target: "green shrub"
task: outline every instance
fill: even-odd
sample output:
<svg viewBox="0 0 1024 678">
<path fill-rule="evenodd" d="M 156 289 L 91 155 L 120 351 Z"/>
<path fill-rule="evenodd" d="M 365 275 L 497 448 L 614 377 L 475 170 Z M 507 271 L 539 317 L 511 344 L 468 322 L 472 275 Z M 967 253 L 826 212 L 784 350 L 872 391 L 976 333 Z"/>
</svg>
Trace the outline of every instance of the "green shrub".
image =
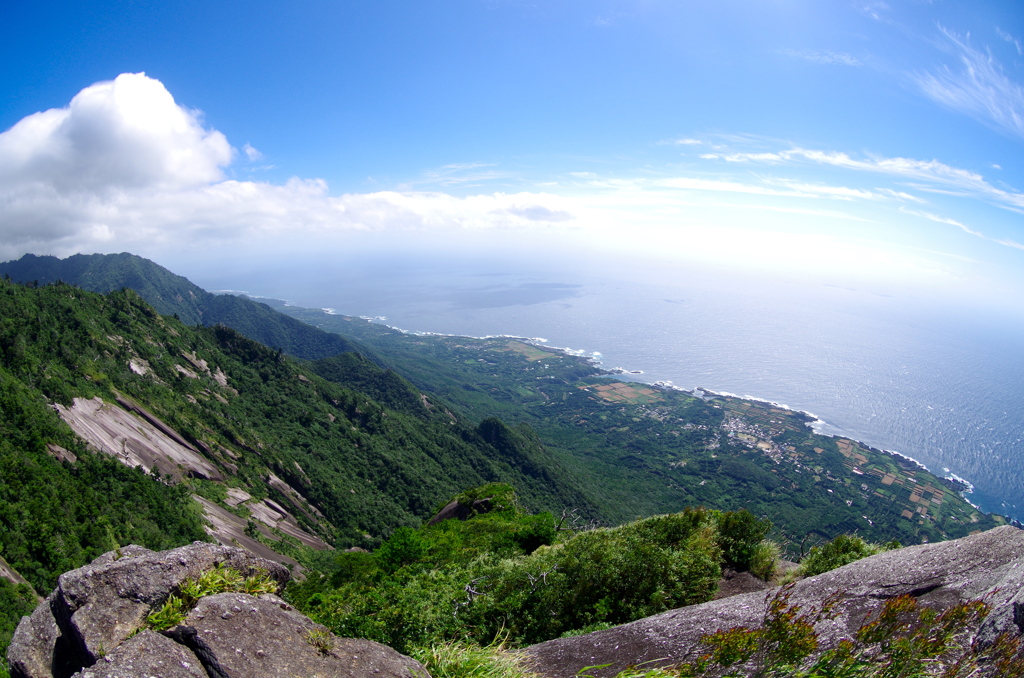
<svg viewBox="0 0 1024 678">
<path fill-rule="evenodd" d="M 337 555 L 334 562 L 335 569 L 331 576 L 330 581 L 335 588 L 339 587 L 349 582 L 368 582 L 375 576 L 379 569 L 377 564 L 377 560 L 373 554 L 363 551 L 346 551 Z"/>
<path fill-rule="evenodd" d="M 561 544 L 543 548 L 525 558 L 502 561 L 484 573 L 477 590 L 482 592 L 458 613 L 485 638 L 505 629 L 516 642 L 532 643 L 558 637 L 569 631 L 599 624 L 619 624 L 680 606 L 709 600 L 721 575 L 720 555 L 713 523 L 709 520 L 679 542 L 677 528 L 693 516 L 678 514 L 678 525 L 669 516 L 615 528 L 583 532 Z M 668 534 L 671 547 L 649 537 Z"/>
<path fill-rule="evenodd" d="M 426 543 L 426 556 L 390 572 L 383 566 L 373 576 L 364 576 L 368 554 L 346 554 L 352 565 L 347 574 L 335 573 L 336 581 L 346 580 L 334 591 L 292 600 L 304 600 L 305 612 L 340 636 L 361 637 L 388 644 L 401 651 L 460 638 L 486 645 L 500 636 L 513 643 L 532 643 L 558 637 L 570 631 L 619 624 L 676 607 L 710 599 L 721 575 L 721 550 L 718 544 L 717 512 L 695 509 L 667 516 L 659 516 L 615 528 L 603 528 L 566 537 L 563 543 L 542 545 L 527 555 L 524 535 L 544 541 L 554 537 L 552 516 L 482 515 L 463 522 L 450 521 L 419 531 L 399 531 L 373 555 L 377 562 L 403 562 L 397 554 L 420 553 Z M 475 554 L 472 560 L 459 553 Z"/>
<path fill-rule="evenodd" d="M 772 525 L 769 520 L 760 520 L 744 509 L 737 511 L 729 511 L 721 514 L 718 524 L 718 529 L 720 536 L 720 542 L 726 563 L 739 569 L 749 569 L 756 549 L 771 529 Z"/>
<path fill-rule="evenodd" d="M 622 532 L 635 535 L 643 541 L 669 548 L 677 548 L 699 530 L 716 524 L 720 512 L 706 509 L 702 507 L 696 508 L 688 507 L 681 512 L 672 514 L 659 515 L 639 520 L 616 528 Z"/>
<path fill-rule="evenodd" d="M 386 542 L 381 545 L 374 553 L 378 565 L 384 572 L 393 573 L 403 566 L 410 565 L 418 561 L 426 555 L 429 545 L 427 541 L 419 531 L 409 527 L 399 527 Z"/>
<path fill-rule="evenodd" d="M 322 654 L 328 654 L 333 650 L 334 644 L 334 636 L 324 629 L 318 628 L 308 630 L 304 635 L 305 640 Z"/>
<path fill-rule="evenodd" d="M 471 506 L 476 500 L 485 499 L 490 499 L 490 511 L 499 512 L 503 511 L 516 510 L 518 506 L 514 490 L 508 483 L 491 483 L 468 490 L 458 495 L 454 500 L 464 506 Z"/>
<path fill-rule="evenodd" d="M 749 566 L 749 571 L 755 576 L 764 581 L 770 581 L 775 574 L 781 554 L 781 548 L 778 543 L 770 540 L 762 540 L 755 548 Z"/>
<path fill-rule="evenodd" d="M 891 545 L 870 544 L 856 535 L 848 535 L 844 534 L 821 546 L 813 547 L 808 555 L 802 561 L 800 567 L 800 574 L 804 576 L 812 576 L 829 571 L 863 558 L 880 553 L 892 547 Z"/>
<path fill-rule="evenodd" d="M 500 643 L 482 646 L 460 641 L 434 644 L 414 650 L 411 655 L 423 664 L 433 678 L 526 678 L 532 674 L 522 668 L 520 656 Z"/>
<path fill-rule="evenodd" d="M 320 595 L 316 605 L 302 610 L 315 621 L 324 625 L 337 636 L 369 639 L 385 644 L 407 654 L 414 648 L 457 638 L 479 638 L 484 644 L 492 639 L 475 634 L 456 617 L 454 604 L 467 598 L 465 587 L 471 585 L 472 574 L 478 567 L 463 568 L 459 567 L 418 571 L 402 570 L 395 576 L 371 583 L 351 582 L 330 593 Z"/>
</svg>

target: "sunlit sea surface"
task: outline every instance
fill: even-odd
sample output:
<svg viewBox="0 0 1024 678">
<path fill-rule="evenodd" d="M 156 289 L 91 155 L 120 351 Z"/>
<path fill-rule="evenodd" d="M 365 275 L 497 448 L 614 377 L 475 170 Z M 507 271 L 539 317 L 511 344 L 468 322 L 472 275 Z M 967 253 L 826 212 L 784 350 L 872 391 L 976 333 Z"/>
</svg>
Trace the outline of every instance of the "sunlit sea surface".
<svg viewBox="0 0 1024 678">
<path fill-rule="evenodd" d="M 680 271 L 617 271 L 612 267 L 584 270 L 538 266 L 529 271 L 497 265 L 379 261 L 261 272 L 258 276 L 205 281 L 208 288 L 226 287 L 229 281 L 253 294 L 283 299 L 294 305 L 332 309 L 335 313 L 371 317 L 402 330 L 474 336 L 511 335 L 545 340 L 545 345 L 582 351 L 599 359 L 603 367 L 643 371 L 624 378 L 667 382 L 684 389 L 698 387 L 771 401 L 816 415 L 820 432 L 845 436 L 912 457 L 940 475 L 954 474 L 971 482 L 975 489 L 967 498 L 986 509 L 1024 520 L 1024 317 L 967 310 L 914 297 L 884 296 L 852 288 L 755 281 Z"/>
</svg>

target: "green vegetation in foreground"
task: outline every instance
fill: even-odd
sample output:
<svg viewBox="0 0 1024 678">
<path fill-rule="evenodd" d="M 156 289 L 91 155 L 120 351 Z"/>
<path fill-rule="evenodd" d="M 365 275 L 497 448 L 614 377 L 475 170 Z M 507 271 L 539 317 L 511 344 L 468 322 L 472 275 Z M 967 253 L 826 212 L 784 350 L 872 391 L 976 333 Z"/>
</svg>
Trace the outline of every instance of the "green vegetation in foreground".
<svg viewBox="0 0 1024 678">
<path fill-rule="evenodd" d="M 841 592 L 823 602 L 816 609 L 805 610 L 789 602 L 790 587 L 782 587 L 768 601 L 764 622 L 760 628 L 723 629 L 703 637 L 707 652 L 695 661 L 657 672 L 625 672 L 631 678 L 642 673 L 653 678 L 672 676 L 677 678 L 735 676 L 790 678 L 892 678 L 929 676 L 1010 678 L 1024 674 L 1024 657 L 1019 639 L 1002 633 L 991 644 L 976 642 L 980 626 L 991 609 L 982 601 L 968 601 L 957 604 L 941 613 L 919 605 L 916 599 L 908 595 L 891 598 L 848 639 L 820 654 L 815 624 L 830 617 L 831 608 L 841 599 Z"/>
<path fill-rule="evenodd" d="M 156 631 L 167 630 L 182 623 L 201 598 L 221 593 L 236 592 L 255 596 L 276 593 L 279 585 L 263 572 L 246 577 L 236 570 L 218 562 L 214 568 L 196 577 L 187 579 L 178 587 L 178 595 L 172 594 L 160 609 L 147 616 L 146 627 Z"/>
<path fill-rule="evenodd" d="M 789 603 L 788 589 L 782 587 L 770 601 L 764 624 L 758 629 L 725 629 L 704 636 L 705 653 L 693 662 L 664 668 L 633 667 L 621 672 L 614 678 L 718 678 L 726 676 L 768 678 L 857 678 L 932 677 L 1013 678 L 1024 674 L 1024 660 L 1019 639 L 1001 635 L 990 646 L 975 643 L 981 622 L 991 610 L 981 601 L 965 601 L 940 614 L 919 606 L 911 596 L 890 599 L 848 639 L 835 648 L 817 655 L 818 639 L 812 623 L 828 615 L 832 600 L 815 609 L 807 611 Z M 436 678 L 533 678 L 519 655 L 501 643 L 482 647 L 458 640 L 415 649 L 414 654 Z M 578 676 L 588 678 L 601 666 L 581 667 Z"/>
<path fill-rule="evenodd" d="M 837 568 L 869 556 L 900 547 L 899 542 L 893 542 L 883 545 L 869 543 L 858 536 L 843 534 L 823 545 L 813 547 L 805 558 L 801 561 L 799 572 L 801 576 L 814 576 Z"/>
<path fill-rule="evenodd" d="M 616 528 L 600 528 L 577 532 L 549 513 L 531 515 L 519 509 L 508 486 L 493 485 L 458 497 L 468 508 L 476 498 L 490 497 L 493 510 L 462 521 L 452 519 L 418 529 L 400 528 L 374 552 L 349 552 L 337 554 L 331 570 L 290 586 L 286 594 L 298 607 L 339 636 L 369 638 L 408 652 L 455 640 L 486 646 L 497 638 L 518 646 L 619 624 L 681 606 L 708 601 L 717 589 L 722 565 L 746 569 L 771 525 L 744 511 L 726 513 L 701 508 L 639 520 Z"/>
<path fill-rule="evenodd" d="M 385 643 L 420 660 L 436 678 L 527 678 L 531 676 L 516 648 L 558 637 L 579 635 L 711 598 L 724 565 L 744 569 L 753 565 L 770 525 L 746 513 L 695 509 L 636 521 L 617 527 L 574 532 L 550 514 L 527 515 L 515 505 L 511 487 L 493 484 L 460 495 L 456 501 L 469 508 L 476 499 L 490 498 L 493 510 L 461 521 L 452 519 L 417 530 L 402 528 L 374 552 L 338 553 L 331 571 L 289 587 L 285 595 L 306 613 L 338 635 L 367 638 Z M 989 608 L 983 601 L 966 601 L 940 614 L 920 606 L 910 595 L 892 599 L 839 646 L 821 652 L 814 625 L 829 617 L 842 592 L 807 610 L 790 603 L 790 584 L 770 596 L 761 627 L 721 629 L 703 636 L 703 649 L 679 665 L 656 669 L 630 668 L 616 678 L 774 677 L 779 678 L 893 678 L 899 676 L 1019 676 L 1024 669 L 1020 640 L 1003 635 L 988 647 L 974 642 Z M 844 535 L 812 551 L 802 564 L 802 574 L 814 575 L 898 545 L 871 545 L 856 537 Z M 600 667 L 580 667 L 583 678 Z"/>
</svg>

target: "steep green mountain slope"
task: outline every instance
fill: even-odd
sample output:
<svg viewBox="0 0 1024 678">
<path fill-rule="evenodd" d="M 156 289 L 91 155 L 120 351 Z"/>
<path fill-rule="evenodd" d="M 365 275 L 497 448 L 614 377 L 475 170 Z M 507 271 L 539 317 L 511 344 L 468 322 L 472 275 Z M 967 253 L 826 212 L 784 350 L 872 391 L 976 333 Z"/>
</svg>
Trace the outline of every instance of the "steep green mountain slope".
<svg viewBox="0 0 1024 678">
<path fill-rule="evenodd" d="M 388 408 L 360 391 L 333 384 L 302 369 L 290 359 L 225 327 L 189 327 L 171 317 L 161 316 L 129 289 L 101 296 L 62 283 L 36 289 L 4 281 L 0 283 L 0 340 L 4 398 L 3 425 L 11 433 L 2 440 L 11 474 L 24 472 L 31 458 L 45 473 L 81 472 L 94 462 L 46 403 L 55 402 L 67 408 L 97 396 L 111 407 L 127 405 L 158 419 L 214 469 L 188 481 L 195 490 L 215 501 L 224 499 L 223 484 L 235 487 L 258 499 L 269 497 L 282 506 L 295 506 L 298 523 L 334 546 L 371 545 L 400 525 L 415 525 L 434 511 L 438 502 L 468 486 L 500 480 L 520 486 L 525 503 L 538 509 L 587 504 L 581 493 L 529 435 L 511 430 L 499 421 L 477 428 L 399 382 L 394 390 L 404 390 L 405 409 Z M 32 515 L 20 495 L 9 494 L 28 481 L 9 481 L 0 501 L 13 502 L 0 520 Z M 47 444 L 58 445 L 89 461 L 58 463 L 48 455 Z M 141 516 L 130 531 L 115 533 L 102 544 L 133 541 L 145 524 Z M 362 361 L 363 381 L 394 379 L 371 362 Z M 0 537 L 4 558 L 25 561 L 11 551 L 17 540 Z M 48 577 L 82 559 L 77 558 L 47 567 Z M 102 530 L 86 520 L 77 530 Z M 181 527 L 174 535 L 197 535 Z"/>
<path fill-rule="evenodd" d="M 211 509 L 241 520 L 247 536 L 303 560 L 313 556 L 306 545 L 319 539 L 338 548 L 356 545 L 371 548 L 398 527 L 419 525 L 443 500 L 469 486 L 502 480 L 520 486 L 524 506 L 555 511 L 570 505 L 591 510 L 588 500 L 527 429 L 510 428 L 496 418 L 479 425 L 461 418 L 392 373 L 353 353 L 347 372 L 351 388 L 329 382 L 302 368 L 292 359 L 225 326 L 190 327 L 171 316 L 161 316 L 132 290 L 118 290 L 104 296 L 59 282 L 39 288 L 0 280 L 0 557 L 29 584 L 16 585 L 0 576 L 0 655 L 18 619 L 55 585 L 57 577 L 120 545 L 134 543 L 161 550 L 208 537 L 203 528 Z M 170 446 L 193 453 L 198 462 L 162 459 L 147 473 L 111 457 L 132 460 L 141 439 L 160 437 Z M 104 455 L 89 447 L 66 423 L 71 415 L 106 442 Z M 115 427 L 123 419 L 142 434 L 134 439 Z M 201 495 L 206 513 L 192 496 Z"/>
<path fill-rule="evenodd" d="M 97 254 L 90 255 L 76 254 L 65 259 L 27 254 L 17 261 L 0 263 L 0 276 L 9 276 L 14 282 L 44 285 L 60 281 L 103 294 L 124 288 L 133 289 L 162 315 L 176 315 L 184 324 L 209 326 L 224 324 L 263 344 L 300 358 L 315 359 L 332 356 L 345 351 L 359 351 L 371 356 L 370 351 L 336 334 L 324 332 L 273 310 L 268 306 L 243 297 L 212 294 L 149 260 L 127 253 L 107 255 Z"/>
</svg>

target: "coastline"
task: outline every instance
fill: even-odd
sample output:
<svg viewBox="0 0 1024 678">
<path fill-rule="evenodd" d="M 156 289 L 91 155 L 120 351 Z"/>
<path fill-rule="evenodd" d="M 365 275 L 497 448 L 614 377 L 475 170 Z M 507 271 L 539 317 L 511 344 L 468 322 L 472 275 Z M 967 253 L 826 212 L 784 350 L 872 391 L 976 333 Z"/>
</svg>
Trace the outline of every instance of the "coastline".
<svg viewBox="0 0 1024 678">
<path fill-rule="evenodd" d="M 716 391 L 700 386 L 689 389 L 675 385 L 671 380 L 649 381 L 639 377 L 644 371 L 620 367 L 610 368 L 601 367 L 603 354 L 597 351 L 550 346 L 547 339 L 509 334 L 478 336 L 432 332 L 413 331 L 385 324 L 385 317 L 359 318 L 408 335 L 462 338 L 482 340 L 501 339 L 515 340 L 537 346 L 546 350 L 583 359 L 601 370 L 604 375 L 624 377 L 628 380 L 646 384 L 657 389 L 680 392 L 705 399 L 709 396 L 733 398 L 761 405 L 782 409 L 799 416 L 810 430 L 816 434 L 832 438 L 849 439 L 875 452 L 901 460 L 904 464 L 916 467 L 947 483 L 965 501 L 978 510 L 987 513 L 996 513 L 973 502 L 970 497 L 975 489 L 973 483 L 944 467 L 942 474 L 933 472 L 926 464 L 902 452 L 876 447 L 864 441 L 854 439 L 839 433 L 825 432 L 824 427 L 835 427 L 814 413 L 761 397 L 737 394 L 726 391 Z M 697 395 L 698 391 L 705 396 Z"/>
<path fill-rule="evenodd" d="M 988 514 L 1003 515 L 970 500 L 975 486 L 968 480 L 944 467 L 942 474 L 933 472 L 922 462 L 906 454 L 893 450 L 881 449 L 869 443 L 836 431 L 837 427 L 813 413 L 765 398 L 749 395 L 741 395 L 725 391 L 715 391 L 699 386 L 688 389 L 674 384 L 669 380 L 652 380 L 643 378 L 644 371 L 621 367 L 607 368 L 602 365 L 605 357 L 603 352 L 552 346 L 546 337 L 528 337 L 516 334 L 499 334 L 476 336 L 468 334 L 409 330 L 389 324 L 387 316 L 347 316 L 331 308 L 314 309 L 326 315 L 356 319 L 410 336 L 463 338 L 483 341 L 501 339 L 519 341 L 548 351 L 573 357 L 584 361 L 596 368 L 604 375 L 645 384 L 652 387 L 668 391 L 677 391 L 692 395 L 698 392 L 722 397 L 733 398 L 765 406 L 775 407 L 797 415 L 809 429 L 816 434 L 833 438 L 850 440 L 872 451 L 898 459 L 900 465 L 916 467 L 932 475 L 945 484 L 965 501 L 978 510 Z M 276 302 L 282 306 L 293 306 L 289 301 L 264 298 L 265 301 Z M 1013 523 L 1018 522 L 1007 516 Z"/>
</svg>

